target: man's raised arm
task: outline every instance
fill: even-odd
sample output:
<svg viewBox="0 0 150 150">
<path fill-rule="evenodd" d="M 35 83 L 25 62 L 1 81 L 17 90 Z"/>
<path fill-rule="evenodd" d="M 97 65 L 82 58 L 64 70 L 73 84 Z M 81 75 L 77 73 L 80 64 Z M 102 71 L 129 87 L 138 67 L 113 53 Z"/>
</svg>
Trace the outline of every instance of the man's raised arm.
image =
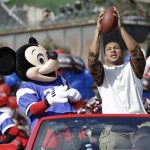
<svg viewBox="0 0 150 150">
<path fill-rule="evenodd" d="M 117 8 L 115 8 L 116 12 L 117 12 L 118 22 L 118 26 L 122 37 L 126 45 L 126 46 L 130 52 L 131 53 L 131 57 L 130 61 L 132 66 L 132 68 L 138 78 L 141 79 L 143 78 L 143 75 L 146 63 L 143 53 L 141 50 L 141 49 L 137 41 L 128 33 L 127 32 L 123 26 L 122 21 L 121 23 L 121 18 L 119 12 Z"/>
<path fill-rule="evenodd" d="M 101 17 L 103 13 L 102 11 L 99 15 L 98 19 L 97 20 L 97 24 L 93 39 L 90 47 L 88 59 L 88 66 L 89 70 L 95 81 L 97 86 L 98 86 L 102 85 L 104 77 L 104 70 L 102 62 L 99 61 L 99 57 L 100 43 L 101 27 L 100 20 L 103 18 Z"/>
</svg>

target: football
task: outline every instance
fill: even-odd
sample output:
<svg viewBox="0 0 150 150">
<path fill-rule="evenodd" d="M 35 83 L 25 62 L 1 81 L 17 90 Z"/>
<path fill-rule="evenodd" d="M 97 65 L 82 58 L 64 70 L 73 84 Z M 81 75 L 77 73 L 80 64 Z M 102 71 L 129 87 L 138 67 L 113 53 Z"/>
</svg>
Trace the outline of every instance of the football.
<svg viewBox="0 0 150 150">
<path fill-rule="evenodd" d="M 101 24 L 102 32 L 104 33 L 108 33 L 114 29 L 117 25 L 118 20 L 116 16 L 112 15 L 116 13 L 113 7 L 111 6 L 107 8 L 104 10 L 104 13 L 102 17 L 104 18 L 101 20 Z"/>
</svg>

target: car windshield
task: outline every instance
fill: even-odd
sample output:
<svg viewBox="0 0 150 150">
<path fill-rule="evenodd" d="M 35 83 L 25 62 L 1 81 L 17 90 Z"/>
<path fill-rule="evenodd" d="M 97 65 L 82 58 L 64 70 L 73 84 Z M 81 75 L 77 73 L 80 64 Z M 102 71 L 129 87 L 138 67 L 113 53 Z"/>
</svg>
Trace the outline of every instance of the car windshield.
<svg viewBox="0 0 150 150">
<path fill-rule="evenodd" d="M 94 117 L 86 117 L 64 118 L 60 118 L 49 120 L 43 121 L 37 134 L 36 139 L 34 143 L 33 150 L 84 150 L 117 149 L 134 149 L 147 150 L 150 146 L 148 141 L 150 138 L 150 118 L 146 117 L 121 117 L 123 116 L 117 117 Z"/>
</svg>

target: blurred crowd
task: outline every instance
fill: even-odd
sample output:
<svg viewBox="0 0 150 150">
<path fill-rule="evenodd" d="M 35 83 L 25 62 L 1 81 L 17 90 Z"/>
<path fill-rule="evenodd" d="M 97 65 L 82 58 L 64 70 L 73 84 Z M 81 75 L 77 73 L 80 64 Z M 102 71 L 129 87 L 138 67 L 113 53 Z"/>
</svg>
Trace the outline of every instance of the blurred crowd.
<svg viewBox="0 0 150 150">
<path fill-rule="evenodd" d="M 51 9 L 48 7 L 41 8 L 29 6 L 24 4 L 25 5 L 19 4 L 14 4 L 13 8 L 10 8 L 5 2 L 1 1 L 0 4 L 0 11 L 2 14 L 1 16 L 2 22 L 0 26 L 0 30 L 10 30 L 14 29 L 37 28 L 37 27 L 46 25 L 55 24 L 74 23 L 96 18 L 100 8 L 100 6 L 96 6 L 92 1 L 93 0 L 85 0 L 79 1 L 81 0 L 76 0 L 74 4 L 68 3 L 59 6 L 54 9 Z"/>
<path fill-rule="evenodd" d="M 81 0 L 76 0 L 74 4 L 75 5 L 72 5 L 68 3 L 66 3 L 66 5 L 59 6 L 59 12 L 56 16 L 54 13 L 54 12 L 48 9 L 44 9 L 43 12 L 43 17 L 40 23 L 40 25 L 52 24 L 59 23 L 68 23 L 88 20 L 89 19 L 96 18 L 96 17 L 98 13 L 100 8 L 97 6 L 93 4 L 91 0 L 87 0 L 79 1 Z"/>
</svg>

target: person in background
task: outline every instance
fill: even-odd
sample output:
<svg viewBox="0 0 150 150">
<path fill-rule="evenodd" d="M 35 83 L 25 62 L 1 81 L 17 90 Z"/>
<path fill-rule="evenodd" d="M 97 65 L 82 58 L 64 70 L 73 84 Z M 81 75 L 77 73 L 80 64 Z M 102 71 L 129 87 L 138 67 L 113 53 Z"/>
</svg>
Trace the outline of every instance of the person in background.
<svg viewBox="0 0 150 150">
<path fill-rule="evenodd" d="M 46 24 L 54 22 L 55 18 L 55 16 L 53 12 L 48 9 L 44 9 L 43 12 L 43 17 L 40 23 L 42 26 L 42 24 Z"/>
<path fill-rule="evenodd" d="M 121 21 L 120 14 L 117 8 L 113 7 L 116 12 L 115 16 L 116 15 L 118 19 L 118 25 L 119 31 L 127 47 L 131 54 L 130 61 L 124 64 L 122 51 L 119 43 L 115 41 L 108 42 L 105 46 L 105 51 L 104 49 L 106 65 L 99 60 L 99 57 L 100 41 L 102 33 L 101 28 L 101 20 L 103 19 L 103 15 L 104 11 L 100 12 L 97 22 L 97 24 L 93 39 L 90 47 L 88 61 L 88 66 L 89 70 L 95 81 L 99 92 L 102 99 L 102 113 L 105 114 L 146 114 L 145 108 L 144 108 L 142 100 L 143 87 L 142 82 L 143 75 L 146 62 L 142 51 L 139 45 L 135 39 L 130 35 L 126 31 Z"/>
<path fill-rule="evenodd" d="M 17 127 L 13 121 L 13 120 L 9 115 L 9 114 L 2 112 L 0 112 L 0 144 L 4 144 L 9 143 L 16 138 L 19 133 L 19 131 Z"/>
</svg>

